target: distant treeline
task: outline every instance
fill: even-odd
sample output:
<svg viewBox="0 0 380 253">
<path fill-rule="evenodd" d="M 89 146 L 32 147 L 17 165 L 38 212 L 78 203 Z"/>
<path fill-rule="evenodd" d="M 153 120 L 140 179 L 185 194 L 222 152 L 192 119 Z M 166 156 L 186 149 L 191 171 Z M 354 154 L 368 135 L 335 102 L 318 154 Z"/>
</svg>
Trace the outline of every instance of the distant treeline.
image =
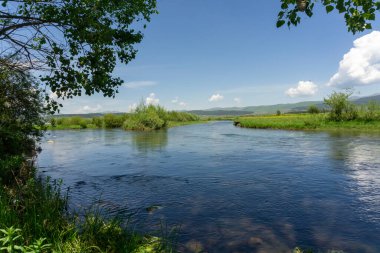
<svg viewBox="0 0 380 253">
<path fill-rule="evenodd" d="M 50 120 L 50 128 L 61 129 L 74 129 L 97 128 L 122 128 L 126 130 L 156 130 L 168 127 L 171 122 L 181 123 L 190 122 L 195 122 L 200 120 L 199 116 L 190 113 L 173 111 L 168 111 L 161 106 L 140 104 L 133 113 L 105 114 L 101 116 L 89 117 L 76 116 L 68 117 L 52 117 Z"/>
</svg>

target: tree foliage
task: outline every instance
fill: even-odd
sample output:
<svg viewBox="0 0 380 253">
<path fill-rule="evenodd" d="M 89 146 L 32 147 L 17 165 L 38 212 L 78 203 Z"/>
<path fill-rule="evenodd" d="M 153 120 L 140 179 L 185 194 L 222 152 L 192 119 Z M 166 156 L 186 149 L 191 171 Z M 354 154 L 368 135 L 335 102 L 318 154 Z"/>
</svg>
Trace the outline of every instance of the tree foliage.
<svg viewBox="0 0 380 253">
<path fill-rule="evenodd" d="M 328 14 L 333 11 L 336 11 L 344 16 L 346 23 L 347 29 L 354 34 L 357 32 L 361 32 L 367 29 L 372 29 L 371 22 L 375 20 L 376 16 L 376 12 L 380 10 L 380 2 L 373 0 L 323 0 L 319 1 L 315 0 L 281 0 L 281 10 L 278 15 L 277 27 L 282 27 L 285 23 L 288 26 L 297 26 L 301 21 L 300 12 L 305 12 L 306 16 L 311 17 L 313 14 L 314 7 L 318 4 L 322 4 Z M 306 4 L 305 8 L 301 7 L 302 4 Z"/>
<path fill-rule="evenodd" d="M 80 96 L 83 92 L 87 95 L 101 92 L 105 96 L 114 97 L 118 87 L 122 84 L 122 79 L 111 76 L 117 62 L 128 63 L 136 56 L 134 45 L 142 40 L 143 36 L 139 28 L 139 21 L 150 22 L 150 15 L 156 12 L 156 0 L 48 0 L 44 1 L 36 0 L 19 0 L 15 1 L 4 0 L 0 8 L 0 40 L 4 50 L 0 52 L 0 65 L 6 65 L 10 68 L 20 70 L 30 69 L 37 70 L 41 73 L 40 78 L 59 98 L 71 98 L 75 96 Z M 54 104 L 52 109 L 56 110 L 58 106 Z"/>
<path fill-rule="evenodd" d="M 330 111 L 329 116 L 330 120 L 336 121 L 353 120 L 357 118 L 358 116 L 358 112 L 356 107 L 349 99 L 352 94 L 353 94 L 352 90 L 346 90 L 346 92 L 333 92 L 329 97 L 324 99 L 325 104 L 326 104 L 331 108 Z"/>
<path fill-rule="evenodd" d="M 44 121 L 42 116 L 43 110 L 43 106 L 41 92 L 32 77 L 27 73 L 14 71 L 0 65 L 0 159 L 1 159 L 7 156 L 20 155 L 24 153 L 28 153 L 35 144 L 34 140 L 40 136 Z"/>
</svg>

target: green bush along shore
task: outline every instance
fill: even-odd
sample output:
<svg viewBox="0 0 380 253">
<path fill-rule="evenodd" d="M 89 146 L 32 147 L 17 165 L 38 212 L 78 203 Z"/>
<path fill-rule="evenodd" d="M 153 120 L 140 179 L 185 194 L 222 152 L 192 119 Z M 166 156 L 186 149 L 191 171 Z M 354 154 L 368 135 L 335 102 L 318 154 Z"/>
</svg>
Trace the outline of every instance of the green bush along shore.
<svg viewBox="0 0 380 253">
<path fill-rule="evenodd" d="M 74 129 L 97 128 L 122 128 L 125 130 L 140 130 L 142 131 L 157 130 L 169 127 L 205 122 L 205 120 L 201 120 L 199 116 L 185 112 L 169 111 L 165 110 L 163 107 L 156 105 L 146 105 L 142 103 L 137 107 L 133 113 L 117 114 L 106 114 L 100 117 L 84 118 L 79 116 L 69 117 L 51 117 L 48 125 L 48 129 Z"/>
</svg>

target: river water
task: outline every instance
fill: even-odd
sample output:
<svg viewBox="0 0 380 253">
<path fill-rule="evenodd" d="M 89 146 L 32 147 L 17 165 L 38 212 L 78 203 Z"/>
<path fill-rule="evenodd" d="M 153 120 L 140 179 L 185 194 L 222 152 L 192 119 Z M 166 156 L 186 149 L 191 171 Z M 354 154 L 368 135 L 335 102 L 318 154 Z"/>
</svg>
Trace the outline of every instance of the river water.
<svg viewBox="0 0 380 253">
<path fill-rule="evenodd" d="M 325 252 L 329 250 L 341 250 L 345 252 L 380 252 L 380 134 L 286 131 L 235 128 L 231 122 L 214 122 L 206 124 L 185 126 L 155 132 L 132 132 L 117 130 L 49 131 L 42 143 L 43 150 L 38 159 L 38 164 L 43 175 L 64 179 L 64 185 L 70 187 L 70 208 L 80 210 L 95 204 L 106 208 L 112 214 L 128 218 L 132 212 L 135 226 L 146 231 L 158 230 L 168 234 L 173 226 L 181 229 L 178 234 L 179 249 L 184 252 L 289 252 L 296 246 L 311 248 Z"/>
</svg>

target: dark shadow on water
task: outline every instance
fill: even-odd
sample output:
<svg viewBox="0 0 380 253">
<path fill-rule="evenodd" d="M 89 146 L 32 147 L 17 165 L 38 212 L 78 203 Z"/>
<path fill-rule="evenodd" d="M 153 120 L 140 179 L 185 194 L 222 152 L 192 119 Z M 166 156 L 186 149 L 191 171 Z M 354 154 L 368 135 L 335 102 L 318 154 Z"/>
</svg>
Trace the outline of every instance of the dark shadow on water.
<svg viewBox="0 0 380 253">
<path fill-rule="evenodd" d="M 168 135 L 167 130 L 157 130 L 159 131 L 139 132 L 134 132 L 132 135 L 132 141 L 133 145 L 138 151 L 146 153 L 152 151 L 165 149 L 168 143 Z"/>
</svg>

